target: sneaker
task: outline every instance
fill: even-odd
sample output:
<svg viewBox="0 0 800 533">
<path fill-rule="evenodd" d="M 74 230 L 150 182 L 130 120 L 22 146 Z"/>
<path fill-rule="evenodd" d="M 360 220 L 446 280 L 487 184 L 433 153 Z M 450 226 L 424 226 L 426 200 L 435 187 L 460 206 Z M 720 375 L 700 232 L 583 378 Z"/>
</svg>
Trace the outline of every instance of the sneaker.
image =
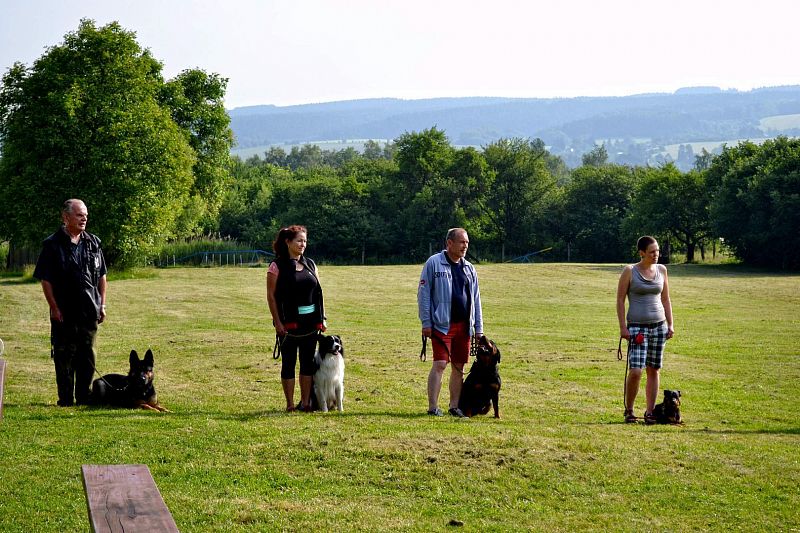
<svg viewBox="0 0 800 533">
<path fill-rule="evenodd" d="M 448 412 L 450 415 L 459 418 L 467 418 L 465 414 L 458 408 L 450 408 Z"/>
<path fill-rule="evenodd" d="M 439 408 L 437 406 L 437 408 L 426 411 L 428 415 L 440 417 L 444 415 L 443 411 Z"/>
</svg>

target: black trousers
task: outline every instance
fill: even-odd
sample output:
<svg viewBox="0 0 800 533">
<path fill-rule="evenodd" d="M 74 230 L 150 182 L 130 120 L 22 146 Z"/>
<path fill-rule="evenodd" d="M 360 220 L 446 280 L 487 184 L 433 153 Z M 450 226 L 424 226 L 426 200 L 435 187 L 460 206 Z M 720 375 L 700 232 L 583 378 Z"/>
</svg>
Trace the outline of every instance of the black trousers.
<svg viewBox="0 0 800 533">
<path fill-rule="evenodd" d="M 291 332 L 295 335 L 303 335 L 299 337 L 287 335 L 282 339 L 280 349 L 282 358 L 281 379 L 294 379 L 295 375 L 295 370 L 299 351 L 300 369 L 300 376 L 313 376 L 316 371 L 316 366 L 314 359 L 318 338 L 313 329 Z"/>
<path fill-rule="evenodd" d="M 90 396 L 90 391 L 95 365 L 95 355 L 94 344 L 98 326 L 97 322 L 81 323 L 58 322 L 51 320 L 51 332 L 52 356 L 55 367 L 58 396 L 58 406 L 69 406 L 74 403 L 81 404 L 89 404 Z"/>
</svg>

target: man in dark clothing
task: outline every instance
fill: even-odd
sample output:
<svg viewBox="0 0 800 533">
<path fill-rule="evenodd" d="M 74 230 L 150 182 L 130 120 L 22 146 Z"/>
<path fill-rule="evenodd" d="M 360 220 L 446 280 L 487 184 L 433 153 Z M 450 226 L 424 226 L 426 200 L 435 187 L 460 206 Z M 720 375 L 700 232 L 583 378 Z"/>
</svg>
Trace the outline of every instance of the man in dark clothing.
<svg viewBox="0 0 800 533">
<path fill-rule="evenodd" d="M 95 362 L 94 341 L 98 326 L 106 318 L 106 266 L 98 238 L 85 230 L 88 218 L 88 212 L 83 200 L 71 199 L 65 202 L 62 211 L 63 226 L 46 239 L 36 265 L 33 276 L 41 281 L 42 288 L 50 310 L 51 334 L 51 353 L 55 367 L 59 406 L 88 403 Z"/>
</svg>

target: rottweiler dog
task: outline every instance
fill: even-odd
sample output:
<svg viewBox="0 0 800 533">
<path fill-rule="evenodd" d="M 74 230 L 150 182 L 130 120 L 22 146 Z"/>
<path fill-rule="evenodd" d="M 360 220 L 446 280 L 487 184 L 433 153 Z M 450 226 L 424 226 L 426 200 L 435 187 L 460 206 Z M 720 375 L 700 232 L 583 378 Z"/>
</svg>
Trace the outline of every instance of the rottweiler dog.
<svg viewBox="0 0 800 533">
<path fill-rule="evenodd" d="M 653 411 L 653 417 L 658 424 L 682 424 L 680 409 L 681 401 L 680 403 L 681 392 L 678 390 L 664 390 L 664 401 L 656 405 Z"/>
<path fill-rule="evenodd" d="M 154 357 L 152 351 L 148 349 L 143 360 L 140 360 L 136 351 L 132 350 L 129 357 L 130 367 L 127 375 L 115 374 L 107 374 L 95 380 L 92 385 L 92 404 L 97 405 L 107 405 L 130 408 L 140 408 L 153 411 L 164 412 L 170 412 L 158 403 L 157 395 L 153 385 L 154 373 Z"/>
<path fill-rule="evenodd" d="M 500 351 L 494 342 L 482 336 L 478 342 L 476 357 L 463 385 L 459 401 L 459 408 L 468 418 L 478 414 L 487 414 L 492 406 L 495 418 L 500 418 L 499 406 L 498 402 L 501 385 L 501 379 L 497 368 L 501 358 Z"/>
</svg>

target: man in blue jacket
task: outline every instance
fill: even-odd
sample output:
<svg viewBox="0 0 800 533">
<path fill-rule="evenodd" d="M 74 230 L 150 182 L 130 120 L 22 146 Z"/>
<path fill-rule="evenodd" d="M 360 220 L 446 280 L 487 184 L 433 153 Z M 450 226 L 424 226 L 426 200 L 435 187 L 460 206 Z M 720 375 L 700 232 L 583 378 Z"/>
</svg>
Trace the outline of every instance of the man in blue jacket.
<svg viewBox="0 0 800 533">
<path fill-rule="evenodd" d="M 464 415 L 458 408 L 459 398 L 463 382 L 463 369 L 469 358 L 471 336 L 483 336 L 482 311 L 477 274 L 473 265 L 465 259 L 469 243 L 468 233 L 462 228 L 452 228 L 447 233 L 445 250 L 430 257 L 422 269 L 418 291 L 418 306 L 423 336 L 431 339 L 434 358 L 427 385 L 428 401 L 428 415 L 443 416 L 444 412 L 437 406 L 444 372 L 448 362 L 452 363 L 449 385 L 449 414 L 463 419 Z"/>
</svg>

